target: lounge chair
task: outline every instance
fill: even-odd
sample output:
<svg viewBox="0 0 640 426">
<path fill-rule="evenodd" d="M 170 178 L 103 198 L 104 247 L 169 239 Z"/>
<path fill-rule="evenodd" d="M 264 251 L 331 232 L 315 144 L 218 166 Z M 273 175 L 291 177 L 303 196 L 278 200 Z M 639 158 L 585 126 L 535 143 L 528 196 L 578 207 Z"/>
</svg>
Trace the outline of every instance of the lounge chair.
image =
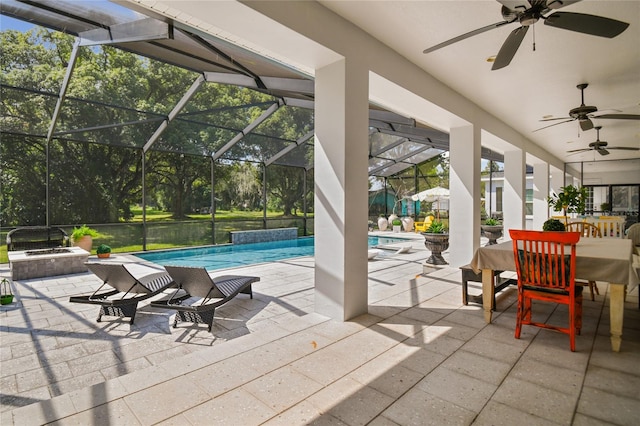
<svg viewBox="0 0 640 426">
<path fill-rule="evenodd" d="M 368 252 L 368 260 L 371 260 L 378 256 L 378 255 L 382 253 L 382 250 L 378 249 L 369 249 Z"/>
<path fill-rule="evenodd" d="M 211 331 L 214 318 L 215 309 L 231 300 L 240 293 L 247 294 L 253 299 L 252 283 L 259 281 L 260 277 L 231 275 L 226 275 L 215 277 L 209 274 L 205 268 L 195 267 L 166 266 L 167 271 L 177 284 L 178 289 L 168 300 L 155 301 L 151 303 L 152 307 L 176 310 L 173 328 L 177 327 L 178 322 L 204 323 L 208 325 L 208 331 Z M 188 297 L 196 297 L 201 298 L 200 303 L 189 304 L 182 304 Z M 188 295 L 180 295 L 180 290 L 184 290 Z"/>
<path fill-rule="evenodd" d="M 70 302 L 101 305 L 97 321 L 101 321 L 103 315 L 122 317 L 130 317 L 130 325 L 134 322 L 138 302 L 152 297 L 175 285 L 173 280 L 166 271 L 161 271 L 142 265 L 130 265 L 129 268 L 123 264 L 93 263 L 87 263 L 87 268 L 104 282 L 97 290 L 90 295 L 74 296 L 70 298 Z M 101 292 L 106 287 L 112 288 Z"/>
</svg>

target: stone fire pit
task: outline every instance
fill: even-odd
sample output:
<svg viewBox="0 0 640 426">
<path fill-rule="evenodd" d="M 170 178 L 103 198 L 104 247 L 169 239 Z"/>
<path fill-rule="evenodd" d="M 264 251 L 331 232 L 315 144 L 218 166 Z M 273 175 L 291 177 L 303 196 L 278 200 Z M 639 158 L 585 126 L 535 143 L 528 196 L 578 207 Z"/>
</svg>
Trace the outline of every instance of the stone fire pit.
<svg viewBox="0 0 640 426">
<path fill-rule="evenodd" d="M 78 247 L 62 247 L 58 248 L 54 248 L 20 251 L 9 251 L 8 254 L 11 272 L 13 280 L 17 280 L 69 274 L 78 273 L 87 271 L 86 263 L 90 253 Z"/>
</svg>

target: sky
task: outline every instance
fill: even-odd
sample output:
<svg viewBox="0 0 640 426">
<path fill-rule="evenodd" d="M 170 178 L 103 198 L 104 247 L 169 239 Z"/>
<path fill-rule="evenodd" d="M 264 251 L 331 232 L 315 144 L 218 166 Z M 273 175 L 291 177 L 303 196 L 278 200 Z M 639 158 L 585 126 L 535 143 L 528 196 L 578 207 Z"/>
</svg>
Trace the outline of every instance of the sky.
<svg viewBox="0 0 640 426">
<path fill-rule="evenodd" d="M 0 30 L 4 31 L 5 30 L 18 30 L 23 32 L 28 31 L 36 26 L 25 21 L 18 20 L 4 15 L 0 15 Z"/>
</svg>

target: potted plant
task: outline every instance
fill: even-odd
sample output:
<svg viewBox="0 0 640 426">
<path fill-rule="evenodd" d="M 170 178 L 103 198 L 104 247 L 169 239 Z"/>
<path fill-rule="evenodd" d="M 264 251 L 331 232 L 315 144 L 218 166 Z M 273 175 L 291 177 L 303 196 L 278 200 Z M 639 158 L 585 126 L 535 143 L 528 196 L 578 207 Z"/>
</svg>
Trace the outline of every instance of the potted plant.
<svg viewBox="0 0 640 426">
<path fill-rule="evenodd" d="M 549 207 L 551 207 L 558 212 L 562 211 L 565 218 L 565 226 L 568 222 L 568 213 L 573 213 L 584 214 L 585 210 L 587 194 L 587 188 L 583 187 L 579 188 L 569 184 L 568 186 L 562 187 L 560 193 L 551 195 L 547 200 Z"/>
<path fill-rule="evenodd" d="M 601 203 L 600 208 L 603 213 L 609 213 L 610 209 L 610 204 L 607 202 L 603 203 Z"/>
<path fill-rule="evenodd" d="M 443 222 L 439 220 L 433 220 L 425 232 L 421 233 L 425 239 L 425 247 L 431 252 L 431 256 L 426 261 L 426 263 L 437 265 L 444 265 L 448 264 L 443 257 L 441 253 L 449 248 L 449 233 Z"/>
<path fill-rule="evenodd" d="M 543 231 L 564 231 L 566 230 L 565 226 L 562 222 L 557 219 L 549 219 L 543 223 Z"/>
<path fill-rule="evenodd" d="M 97 231 L 85 225 L 78 227 L 74 227 L 71 237 L 74 245 L 79 247 L 91 253 L 92 243 L 92 239 L 99 235 Z"/>
<path fill-rule="evenodd" d="M 485 220 L 485 223 L 481 227 L 484 234 L 490 241 L 486 244 L 487 246 L 497 244 L 497 239 L 502 237 L 503 233 L 503 227 L 501 223 L 497 219 L 489 218 Z"/>
<path fill-rule="evenodd" d="M 105 244 L 100 244 L 97 248 L 96 252 L 99 259 L 100 258 L 106 258 L 110 257 L 111 251 L 111 247 Z"/>
<path fill-rule="evenodd" d="M 393 232 L 397 232 L 396 233 L 401 231 L 402 222 L 400 219 L 396 218 L 392 220 Z"/>
<path fill-rule="evenodd" d="M 9 283 L 8 279 L 4 278 L 1 280 L 1 284 L 0 291 L 1 291 L 0 298 L 0 304 L 3 305 L 11 304 L 13 301 L 14 296 L 12 292 L 10 283 Z"/>
</svg>

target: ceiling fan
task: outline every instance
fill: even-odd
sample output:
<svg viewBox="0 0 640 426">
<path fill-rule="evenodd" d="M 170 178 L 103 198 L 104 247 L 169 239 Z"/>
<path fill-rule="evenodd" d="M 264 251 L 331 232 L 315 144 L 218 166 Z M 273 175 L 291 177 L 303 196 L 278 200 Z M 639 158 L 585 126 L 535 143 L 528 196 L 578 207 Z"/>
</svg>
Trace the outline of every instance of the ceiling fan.
<svg viewBox="0 0 640 426">
<path fill-rule="evenodd" d="M 601 155 L 608 155 L 611 153 L 607 150 L 625 150 L 636 151 L 640 150 L 640 148 L 628 147 L 608 147 L 608 143 L 605 141 L 600 141 L 599 136 L 599 132 L 602 127 L 597 125 L 595 128 L 597 132 L 597 137 L 596 141 L 590 143 L 588 148 L 584 148 L 573 150 L 567 151 L 567 153 L 573 153 L 593 151 L 597 151 Z"/>
<path fill-rule="evenodd" d="M 605 119 L 640 120 L 640 115 L 630 114 L 610 114 L 609 111 L 614 111 L 618 112 L 618 110 L 598 111 L 597 107 L 584 105 L 584 89 L 588 87 L 587 83 L 577 84 L 576 87 L 581 90 L 581 105 L 569 111 L 569 117 L 550 118 L 539 120 L 543 122 L 547 121 L 564 120 L 535 130 L 533 132 L 548 128 L 556 125 L 578 120 L 581 130 L 586 131 L 595 128 L 590 118 Z"/>
<path fill-rule="evenodd" d="M 522 25 L 512 31 L 503 44 L 492 66 L 493 71 L 507 66 L 511 62 L 530 26 L 536 23 L 539 19 L 543 19 L 545 25 L 567 30 L 603 37 L 612 38 L 623 32 L 630 24 L 609 18 L 592 15 L 569 12 L 555 12 L 547 16 L 544 15 L 550 11 L 581 1 L 580 0 L 497 0 L 502 6 L 501 12 L 504 20 L 472 31 L 425 49 L 423 53 L 429 53 L 457 42 L 507 24 L 518 22 Z"/>
</svg>

